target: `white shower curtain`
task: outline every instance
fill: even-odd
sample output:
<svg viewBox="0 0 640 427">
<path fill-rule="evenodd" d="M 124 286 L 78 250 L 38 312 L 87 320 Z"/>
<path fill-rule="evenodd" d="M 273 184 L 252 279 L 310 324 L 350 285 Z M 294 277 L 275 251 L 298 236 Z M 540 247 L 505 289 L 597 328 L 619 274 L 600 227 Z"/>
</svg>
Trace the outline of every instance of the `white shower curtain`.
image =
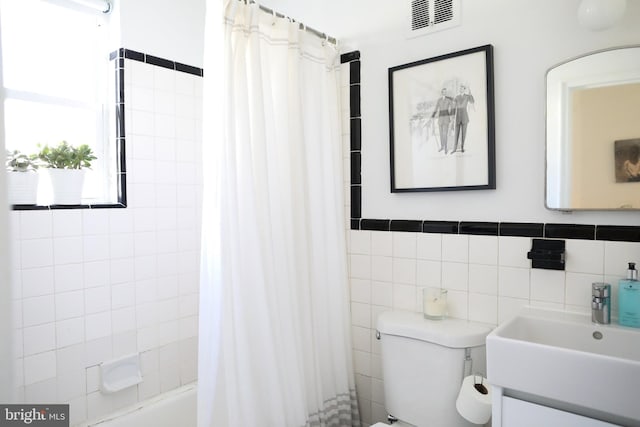
<svg viewBox="0 0 640 427">
<path fill-rule="evenodd" d="M 237 0 L 208 0 L 205 58 L 204 162 L 205 168 L 201 284 L 198 410 L 198 427 L 255 427 L 360 426 L 352 368 L 345 239 L 339 84 L 339 54 L 335 47 L 288 20 L 265 13 L 255 4 L 247 5 Z"/>
</svg>

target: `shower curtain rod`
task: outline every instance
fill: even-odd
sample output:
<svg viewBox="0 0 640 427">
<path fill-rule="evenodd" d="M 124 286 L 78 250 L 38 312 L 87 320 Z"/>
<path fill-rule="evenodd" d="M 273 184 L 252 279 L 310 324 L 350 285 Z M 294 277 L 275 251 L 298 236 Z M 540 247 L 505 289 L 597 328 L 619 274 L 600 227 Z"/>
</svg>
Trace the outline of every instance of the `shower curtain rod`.
<svg viewBox="0 0 640 427">
<path fill-rule="evenodd" d="M 337 44 L 336 38 L 328 36 L 327 34 L 319 31 L 302 23 L 298 23 L 300 28 L 313 34 L 320 38 L 324 39 L 331 43 L 335 45 Z M 258 7 L 263 11 L 281 18 L 286 18 L 293 22 L 298 22 L 293 19 L 287 16 L 262 5 L 258 4 Z M 253 0 L 245 1 L 245 3 L 253 4 L 257 3 Z"/>
<path fill-rule="evenodd" d="M 87 7 L 106 14 L 110 13 L 113 9 L 112 0 L 66 0 L 70 3 L 76 4 L 82 6 Z"/>
</svg>

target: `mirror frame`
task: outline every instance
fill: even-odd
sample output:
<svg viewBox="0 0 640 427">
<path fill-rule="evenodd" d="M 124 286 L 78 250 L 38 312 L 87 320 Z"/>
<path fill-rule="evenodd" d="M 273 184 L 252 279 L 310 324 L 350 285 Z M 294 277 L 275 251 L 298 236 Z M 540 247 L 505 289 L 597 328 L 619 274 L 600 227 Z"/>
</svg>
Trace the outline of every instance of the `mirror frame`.
<svg viewBox="0 0 640 427">
<path fill-rule="evenodd" d="M 570 188 L 565 179 L 563 184 L 562 176 L 570 167 L 567 153 L 571 147 L 569 121 L 569 94 L 572 89 L 591 86 L 596 87 L 604 86 L 613 82 L 640 83 L 640 67 L 633 67 L 632 49 L 640 51 L 640 45 L 627 45 L 597 50 L 574 57 L 550 67 L 545 74 L 545 207 L 550 210 L 557 211 L 633 211 L 640 210 L 640 206 L 627 208 L 623 207 L 612 208 L 608 207 L 574 207 L 567 203 L 561 205 L 562 198 L 559 193 L 570 193 Z M 599 67 L 597 72 L 591 70 L 587 73 L 580 72 L 592 61 L 617 53 L 627 54 L 627 61 L 610 61 Z M 615 80 L 611 77 L 600 80 L 593 79 L 603 74 L 608 76 L 615 75 Z M 566 199 L 570 194 L 565 194 Z"/>
</svg>

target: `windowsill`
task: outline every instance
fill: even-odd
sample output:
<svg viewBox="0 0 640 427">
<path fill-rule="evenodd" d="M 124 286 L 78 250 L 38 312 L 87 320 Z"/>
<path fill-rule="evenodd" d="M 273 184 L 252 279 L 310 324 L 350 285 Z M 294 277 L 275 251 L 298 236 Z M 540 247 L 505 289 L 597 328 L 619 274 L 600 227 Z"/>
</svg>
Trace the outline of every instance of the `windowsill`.
<svg viewBox="0 0 640 427">
<path fill-rule="evenodd" d="M 120 203 L 115 203 L 109 204 L 105 203 L 101 204 L 90 204 L 68 205 L 11 205 L 11 210 L 20 211 L 45 210 L 52 210 L 75 209 L 92 209 L 115 208 L 127 208 L 126 204 Z"/>
</svg>

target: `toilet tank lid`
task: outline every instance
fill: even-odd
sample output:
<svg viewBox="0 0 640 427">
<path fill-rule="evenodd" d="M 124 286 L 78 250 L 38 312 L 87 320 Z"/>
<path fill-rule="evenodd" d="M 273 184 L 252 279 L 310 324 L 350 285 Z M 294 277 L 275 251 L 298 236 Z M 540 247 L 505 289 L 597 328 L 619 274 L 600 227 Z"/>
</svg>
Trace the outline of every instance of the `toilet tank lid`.
<svg viewBox="0 0 640 427">
<path fill-rule="evenodd" d="M 459 319 L 449 318 L 442 320 L 426 320 L 421 313 L 416 313 L 400 311 L 386 311 L 379 315 L 377 323 L 377 330 L 382 334 L 406 337 L 433 343 L 451 348 L 462 348 L 484 346 L 486 337 L 494 326 Z"/>
</svg>

